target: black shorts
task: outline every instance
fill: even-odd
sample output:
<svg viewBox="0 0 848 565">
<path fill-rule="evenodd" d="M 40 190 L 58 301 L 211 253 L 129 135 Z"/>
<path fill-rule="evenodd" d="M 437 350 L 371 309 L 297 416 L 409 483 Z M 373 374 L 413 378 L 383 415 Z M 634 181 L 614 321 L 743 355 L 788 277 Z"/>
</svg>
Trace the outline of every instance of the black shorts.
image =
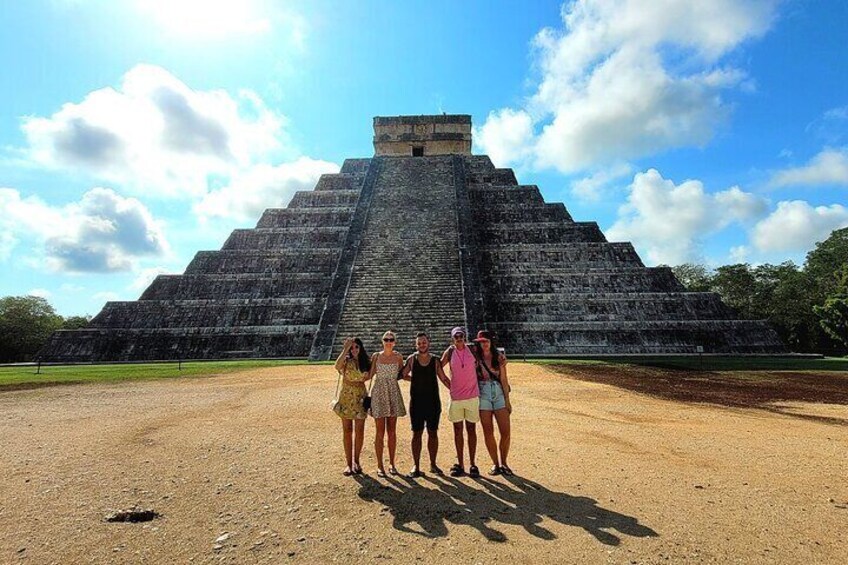
<svg viewBox="0 0 848 565">
<path fill-rule="evenodd" d="M 441 403 L 433 403 L 433 404 L 421 406 L 415 405 L 410 405 L 410 414 L 411 428 L 413 432 L 422 431 L 426 428 L 429 432 L 437 430 L 441 412 Z"/>
</svg>

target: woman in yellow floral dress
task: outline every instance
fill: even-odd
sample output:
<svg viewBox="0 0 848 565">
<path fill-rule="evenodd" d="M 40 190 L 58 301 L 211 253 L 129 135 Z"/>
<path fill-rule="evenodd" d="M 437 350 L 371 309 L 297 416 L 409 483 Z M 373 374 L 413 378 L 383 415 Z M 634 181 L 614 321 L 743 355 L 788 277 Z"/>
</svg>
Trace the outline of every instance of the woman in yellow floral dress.
<svg viewBox="0 0 848 565">
<path fill-rule="evenodd" d="M 365 350 L 362 341 L 358 338 L 349 338 L 344 341 L 343 349 L 335 364 L 335 368 L 341 375 L 342 387 L 333 411 L 341 418 L 343 433 L 343 443 L 347 466 L 343 472 L 345 476 L 362 473 L 360 457 L 363 445 L 365 420 L 367 416 L 363 403 L 366 393 L 365 381 L 370 378 L 370 359 Z"/>
</svg>

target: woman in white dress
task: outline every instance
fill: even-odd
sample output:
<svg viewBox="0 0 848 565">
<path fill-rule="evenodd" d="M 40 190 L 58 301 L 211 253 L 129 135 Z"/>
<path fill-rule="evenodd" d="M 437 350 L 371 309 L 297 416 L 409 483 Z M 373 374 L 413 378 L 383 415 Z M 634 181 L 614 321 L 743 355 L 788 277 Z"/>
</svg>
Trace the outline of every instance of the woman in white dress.
<svg viewBox="0 0 848 565">
<path fill-rule="evenodd" d="M 397 442 L 396 431 L 397 418 L 405 416 L 406 411 L 398 382 L 398 376 L 403 366 L 404 361 L 402 356 L 394 350 L 396 336 L 392 331 L 386 331 L 382 338 L 383 350 L 373 355 L 371 361 L 370 376 L 374 379 L 372 383 L 370 412 L 375 421 L 376 426 L 375 449 L 378 466 L 378 477 L 386 477 L 383 459 L 384 438 L 388 434 L 389 474 L 398 475 L 395 463 L 396 446 Z"/>
</svg>

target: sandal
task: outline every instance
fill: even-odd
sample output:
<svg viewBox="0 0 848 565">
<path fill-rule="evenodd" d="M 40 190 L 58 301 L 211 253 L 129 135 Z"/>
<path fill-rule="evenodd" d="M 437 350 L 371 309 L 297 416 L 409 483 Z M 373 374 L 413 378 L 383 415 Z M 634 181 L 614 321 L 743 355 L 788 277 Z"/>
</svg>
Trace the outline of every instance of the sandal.
<svg viewBox="0 0 848 565">
<path fill-rule="evenodd" d="M 423 476 L 423 473 L 416 467 L 407 474 L 407 477 L 412 479 L 419 478 Z"/>
<path fill-rule="evenodd" d="M 500 469 L 503 475 L 509 476 L 513 476 L 515 474 L 514 473 L 511 469 L 511 468 L 506 465 L 501 465 Z"/>
<path fill-rule="evenodd" d="M 363 472 L 361 465 L 357 463 L 356 465 L 355 463 L 352 470 L 355 475 L 361 475 Z"/>
<path fill-rule="evenodd" d="M 347 477 L 351 476 L 354 472 L 350 467 L 346 467 L 343 472 L 343 476 Z"/>
<path fill-rule="evenodd" d="M 397 471 L 396 467 L 392 466 L 391 468 L 390 466 L 389 474 L 395 476 L 399 474 L 398 469 Z"/>
<path fill-rule="evenodd" d="M 469 469 L 469 477 L 474 478 L 476 478 L 480 476 L 479 470 L 477 466 L 475 465 L 471 465 Z"/>
<path fill-rule="evenodd" d="M 488 473 L 489 475 L 494 476 L 501 475 L 502 471 L 502 469 L 497 465 L 493 465 L 489 472 Z"/>
<path fill-rule="evenodd" d="M 430 472 L 436 475 L 442 476 L 445 473 L 439 467 L 435 465 L 431 465 L 430 470 Z"/>
<path fill-rule="evenodd" d="M 387 476 L 386 473 L 384 469 L 378 469 L 377 473 L 377 477 L 384 478 L 388 477 Z"/>
<path fill-rule="evenodd" d="M 465 472 L 462 466 L 458 464 L 455 464 L 451 467 L 450 472 L 450 476 L 453 477 L 459 477 L 464 476 Z"/>
</svg>

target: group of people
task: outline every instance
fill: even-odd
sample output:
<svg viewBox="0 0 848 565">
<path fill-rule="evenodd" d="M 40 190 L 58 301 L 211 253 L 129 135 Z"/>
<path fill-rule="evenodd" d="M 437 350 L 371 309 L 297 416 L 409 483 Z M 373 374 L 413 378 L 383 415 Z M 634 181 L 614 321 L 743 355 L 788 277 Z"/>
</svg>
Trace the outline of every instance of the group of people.
<svg viewBox="0 0 848 565">
<path fill-rule="evenodd" d="M 453 425 L 456 460 L 449 472 L 452 477 L 465 476 L 464 454 L 467 435 L 468 476 L 477 477 L 481 473 L 476 465 L 477 423 L 482 425 L 485 444 L 492 462 L 489 475 L 513 475 L 507 461 L 510 445 L 510 415 L 512 411 L 506 357 L 497 347 L 492 334 L 483 329 L 471 343 L 464 328 L 456 327 L 451 330 L 452 343 L 439 358 L 430 352 L 430 337 L 424 332 L 418 333 L 415 342 L 416 352 L 404 359 L 395 349 L 396 335 L 388 330 L 382 337 L 382 351 L 369 357 L 360 338 L 347 338 L 335 365 L 341 385 L 332 408 L 341 419 L 346 466 L 344 476 L 363 473 L 360 458 L 363 445 L 365 421 L 369 414 L 374 418 L 376 427 L 375 448 L 379 477 L 387 477 L 384 462 L 384 443 L 387 438 L 389 465 L 388 474 L 396 475 L 397 418 L 407 416 L 399 384 L 400 380 L 410 381 L 409 417 L 411 422 L 413 466 L 407 477 L 416 478 L 423 476 L 420 464 L 424 430 L 427 430 L 430 473 L 443 474 L 436 461 L 439 446 L 438 431 L 441 409 L 439 382 L 450 391 L 448 418 Z M 499 442 L 495 436 L 495 424 L 499 432 Z M 366 384 L 371 381 L 370 395 Z"/>
</svg>

